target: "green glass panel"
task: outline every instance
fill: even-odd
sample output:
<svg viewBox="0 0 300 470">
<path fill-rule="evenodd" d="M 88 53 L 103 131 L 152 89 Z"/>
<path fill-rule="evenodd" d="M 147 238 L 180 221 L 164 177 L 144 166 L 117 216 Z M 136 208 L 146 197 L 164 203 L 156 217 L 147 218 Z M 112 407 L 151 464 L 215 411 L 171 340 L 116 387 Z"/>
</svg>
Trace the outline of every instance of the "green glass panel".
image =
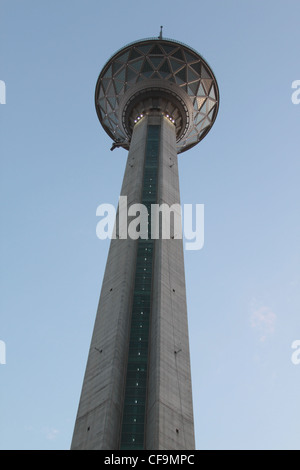
<svg viewBox="0 0 300 470">
<path fill-rule="evenodd" d="M 153 254 L 154 241 L 148 233 L 148 239 L 138 239 L 135 280 L 130 335 L 125 391 L 123 411 L 123 417 L 120 449 L 142 450 L 144 446 L 145 411 L 146 407 L 149 327 L 149 323 L 151 307 L 151 297 Z M 148 207 L 157 201 L 156 187 L 160 133 L 160 126 L 148 126 L 146 144 L 143 184 L 141 203 Z M 151 211 L 149 211 L 149 221 L 151 227 Z"/>
<path fill-rule="evenodd" d="M 117 58 L 117 61 L 124 63 L 126 63 L 128 59 L 129 55 L 129 52 L 131 51 L 128 51 L 122 55 L 121 56 Z"/>
<path fill-rule="evenodd" d="M 198 73 L 197 75 L 190 67 L 187 67 L 187 78 L 188 82 L 192 82 L 199 79 Z"/>
<path fill-rule="evenodd" d="M 198 90 L 198 91 L 197 95 L 200 96 L 206 96 L 206 93 L 204 89 L 202 84 L 201 84 Z"/>
<path fill-rule="evenodd" d="M 168 54 L 171 54 L 174 50 L 175 52 L 175 50 L 174 46 L 168 45 L 163 45 L 161 46 L 164 51 Z"/>
<path fill-rule="evenodd" d="M 106 111 L 108 114 L 112 112 L 113 112 L 113 110 L 109 102 L 107 100 L 106 102 Z"/>
<path fill-rule="evenodd" d="M 159 70 L 159 73 L 162 74 L 162 73 L 167 75 L 171 73 L 171 70 L 169 65 L 168 60 L 165 60 L 161 66 Z"/>
<path fill-rule="evenodd" d="M 197 96 L 196 101 L 198 108 L 195 109 L 201 109 L 202 112 L 202 106 L 204 105 L 206 98 L 207 97 L 198 97 Z"/>
<path fill-rule="evenodd" d="M 112 78 L 112 66 L 110 66 L 104 75 L 104 78 Z"/>
<path fill-rule="evenodd" d="M 208 118 L 212 120 L 214 112 L 214 109 L 213 109 L 209 112 L 208 117 Z"/>
<path fill-rule="evenodd" d="M 202 65 L 201 72 L 201 77 L 204 78 L 211 78 L 211 76 L 208 72 L 204 66 L 205 65 Z"/>
<path fill-rule="evenodd" d="M 174 53 L 173 52 L 172 57 L 174 57 L 183 61 L 185 61 L 185 58 L 184 57 L 181 49 L 179 49 Z"/>
<path fill-rule="evenodd" d="M 100 86 L 99 98 L 103 97 L 104 95 L 104 91 L 103 86 Z"/>
<path fill-rule="evenodd" d="M 106 98 L 102 98 L 98 99 L 98 103 L 105 111 L 106 109 L 106 105 L 107 101 Z"/>
<path fill-rule="evenodd" d="M 202 121 L 200 121 L 200 122 L 196 124 L 196 128 L 198 133 L 198 137 L 201 135 L 202 131 L 200 131 L 200 130 L 202 126 Z"/>
<path fill-rule="evenodd" d="M 178 70 L 184 65 L 183 62 L 179 62 L 179 60 L 173 59 L 170 57 L 170 63 L 172 67 L 174 74 Z"/>
<path fill-rule="evenodd" d="M 186 83 L 180 78 L 176 76 L 175 77 L 175 82 L 179 85 Z"/>
<path fill-rule="evenodd" d="M 141 73 L 145 74 L 151 72 L 151 73 L 153 72 L 153 68 L 147 60 L 146 60 L 143 65 L 141 71 Z"/>
<path fill-rule="evenodd" d="M 202 82 L 204 87 L 206 91 L 206 93 L 208 93 L 212 82 L 214 80 L 210 79 L 202 79 Z"/>
<path fill-rule="evenodd" d="M 190 53 L 185 50 L 186 51 L 184 51 L 187 62 L 194 62 L 198 60 L 198 59 L 199 58 L 194 55 Z"/>
<path fill-rule="evenodd" d="M 196 95 L 197 93 L 198 88 L 200 83 L 200 80 L 197 81 L 192 83 L 189 83 L 187 88 L 189 96 L 190 95 Z"/>
<path fill-rule="evenodd" d="M 182 82 L 186 82 L 186 67 L 183 68 L 183 69 L 178 72 L 177 73 L 175 77 L 176 78 L 180 79 Z"/>
<path fill-rule="evenodd" d="M 116 74 L 121 67 L 123 67 L 123 64 L 116 61 L 114 62 L 113 62 L 112 66 L 112 70 L 113 74 Z"/>
<path fill-rule="evenodd" d="M 213 85 L 209 94 L 210 97 L 214 99 L 216 99 L 215 90 Z"/>
<path fill-rule="evenodd" d="M 187 141 L 187 145 L 191 145 L 193 143 L 197 142 L 197 137 L 190 137 L 192 138 L 188 138 Z"/>
<path fill-rule="evenodd" d="M 115 97 L 116 95 L 115 90 L 113 85 L 110 85 L 106 92 L 106 96 L 109 97 Z M 112 84 L 112 81 L 111 82 Z"/>
<path fill-rule="evenodd" d="M 151 44 L 149 45 L 138 46 L 138 49 L 144 53 L 144 54 L 148 54 L 148 51 L 149 53 L 151 47 L 153 46 Z"/>
<path fill-rule="evenodd" d="M 125 81 L 125 73 L 126 69 L 124 68 L 116 74 L 114 78 L 118 78 L 116 79 L 121 80 Z"/>
<path fill-rule="evenodd" d="M 104 116 L 103 123 L 104 125 L 108 127 L 110 127 L 110 122 L 107 116 L 105 118 Z"/>
<path fill-rule="evenodd" d="M 144 60 L 145 59 L 141 59 L 139 60 L 138 60 L 134 62 L 130 63 L 130 67 L 131 67 L 135 70 L 137 71 L 135 72 L 140 72 L 141 67 Z"/>
<path fill-rule="evenodd" d="M 110 121 L 111 121 L 116 125 L 118 125 L 118 120 L 114 113 L 113 113 L 109 115 Z"/>
<path fill-rule="evenodd" d="M 216 102 L 211 100 L 211 99 L 208 98 L 207 101 L 207 112 L 208 112 L 215 106 Z"/>
<path fill-rule="evenodd" d="M 198 62 L 190 65 L 195 71 L 199 76 L 201 72 L 201 63 L 199 60 Z"/>
<path fill-rule="evenodd" d="M 143 73 L 143 76 L 146 78 L 150 78 L 153 73 L 153 71 L 147 71 Z"/>
<path fill-rule="evenodd" d="M 152 63 L 153 68 L 157 70 L 161 64 L 163 59 L 161 58 L 163 57 L 151 57 L 149 58 L 150 60 L 151 65 Z"/>
<path fill-rule="evenodd" d="M 117 102 L 116 98 L 112 96 L 113 97 L 109 97 L 108 99 L 108 103 L 109 102 L 111 107 L 114 109 L 117 104 Z"/>
<path fill-rule="evenodd" d="M 120 139 L 120 140 L 124 140 L 125 139 L 125 135 L 119 128 L 117 132 Z"/>
<path fill-rule="evenodd" d="M 133 48 L 130 52 L 129 61 L 130 59 L 130 61 L 139 57 L 141 57 L 141 56 L 140 52 Z"/>
<path fill-rule="evenodd" d="M 187 139 L 190 140 L 196 137 L 197 137 L 198 134 L 196 129 L 192 130 L 187 136 Z"/>
<path fill-rule="evenodd" d="M 105 92 L 106 92 L 111 82 L 111 79 L 109 78 L 103 78 L 102 81 L 102 86 Z"/>
<path fill-rule="evenodd" d="M 155 45 L 151 50 L 150 54 L 157 55 L 161 55 L 163 54 L 162 51 L 158 45 Z"/>
<path fill-rule="evenodd" d="M 136 80 L 137 76 L 136 72 L 132 70 L 128 67 L 127 70 L 127 81 L 132 81 L 134 82 Z"/>
<path fill-rule="evenodd" d="M 206 98 L 203 102 L 203 98 L 198 98 L 199 105 L 199 109 L 201 109 L 201 112 L 205 114 L 207 113 L 207 102 Z"/>
<path fill-rule="evenodd" d="M 209 124 L 210 126 L 210 121 L 206 118 L 203 122 L 201 126 L 201 129 L 203 129 L 207 127 Z"/>
<path fill-rule="evenodd" d="M 200 122 L 205 118 L 205 114 L 201 113 L 198 113 L 195 118 L 194 121 L 194 122 L 197 126 L 199 122 Z"/>
<path fill-rule="evenodd" d="M 114 80 L 115 87 L 117 94 L 119 94 L 124 86 L 124 82 L 116 80 Z"/>
</svg>

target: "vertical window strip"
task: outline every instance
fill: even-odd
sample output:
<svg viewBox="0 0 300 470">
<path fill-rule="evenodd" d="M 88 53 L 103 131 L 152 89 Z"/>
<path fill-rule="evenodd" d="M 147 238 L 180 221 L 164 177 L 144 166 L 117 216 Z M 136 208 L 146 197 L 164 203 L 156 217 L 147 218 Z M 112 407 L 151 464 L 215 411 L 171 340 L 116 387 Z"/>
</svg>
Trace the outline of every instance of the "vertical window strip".
<svg viewBox="0 0 300 470">
<path fill-rule="evenodd" d="M 149 125 L 147 131 L 146 151 L 143 177 L 142 202 L 148 209 L 148 239 L 138 239 L 135 281 L 133 299 L 129 348 L 127 368 L 120 449 L 124 450 L 142 450 L 144 446 L 144 438 L 147 386 L 148 347 L 149 335 L 149 327 L 151 308 L 152 280 L 153 258 L 154 240 L 151 240 L 151 205 L 157 202 L 157 180 L 160 136 L 160 125 Z"/>
</svg>

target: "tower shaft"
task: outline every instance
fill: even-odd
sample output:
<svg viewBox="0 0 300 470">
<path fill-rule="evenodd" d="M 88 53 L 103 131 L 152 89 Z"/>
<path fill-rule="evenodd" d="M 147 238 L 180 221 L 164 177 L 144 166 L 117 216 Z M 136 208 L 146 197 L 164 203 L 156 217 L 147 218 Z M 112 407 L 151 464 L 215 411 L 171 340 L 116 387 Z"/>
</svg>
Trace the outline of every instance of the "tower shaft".
<svg viewBox="0 0 300 470">
<path fill-rule="evenodd" d="M 124 227 L 116 226 L 117 238 L 111 241 L 86 369 L 72 442 L 72 449 L 160 449 L 177 450 L 194 449 L 194 431 L 184 268 L 182 238 L 176 239 L 176 232 L 169 238 L 151 239 L 151 219 L 150 215 L 148 239 L 138 239 L 124 238 Z M 150 214 L 152 204 L 164 204 L 170 208 L 180 202 L 175 127 L 167 118 L 158 113 L 144 116 L 134 127 L 120 196 L 127 196 L 127 208 L 138 202 L 144 204 Z M 116 221 L 120 221 L 121 209 L 119 205 Z M 128 216 L 128 226 L 131 220 Z"/>
</svg>

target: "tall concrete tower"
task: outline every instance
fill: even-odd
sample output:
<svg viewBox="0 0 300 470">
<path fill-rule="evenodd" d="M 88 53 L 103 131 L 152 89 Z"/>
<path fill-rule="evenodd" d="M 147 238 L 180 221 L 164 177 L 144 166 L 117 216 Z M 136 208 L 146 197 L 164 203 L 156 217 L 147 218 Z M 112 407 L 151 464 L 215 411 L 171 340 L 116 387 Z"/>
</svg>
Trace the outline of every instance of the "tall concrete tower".
<svg viewBox="0 0 300 470">
<path fill-rule="evenodd" d="M 126 200 L 129 211 L 133 204 L 143 204 L 149 212 L 148 226 L 151 227 L 151 208 L 153 204 L 172 206 L 180 203 L 177 155 L 191 148 L 206 136 L 215 121 L 219 103 L 218 85 L 210 67 L 196 51 L 177 41 L 162 38 L 161 33 L 158 38 L 145 39 L 129 44 L 117 52 L 105 65 L 98 79 L 95 94 L 96 109 L 100 123 L 114 142 L 112 148 L 119 147 L 129 150 L 121 194 L 118 210 L 115 229 L 116 237 L 111 241 L 86 369 L 71 448 L 75 449 L 138 450 L 186 450 L 195 448 L 184 264 L 182 239 L 173 220 L 169 237 L 151 237 L 150 230 L 138 238 L 129 237 L 126 231 L 131 217 L 125 217 L 122 205 Z"/>
</svg>

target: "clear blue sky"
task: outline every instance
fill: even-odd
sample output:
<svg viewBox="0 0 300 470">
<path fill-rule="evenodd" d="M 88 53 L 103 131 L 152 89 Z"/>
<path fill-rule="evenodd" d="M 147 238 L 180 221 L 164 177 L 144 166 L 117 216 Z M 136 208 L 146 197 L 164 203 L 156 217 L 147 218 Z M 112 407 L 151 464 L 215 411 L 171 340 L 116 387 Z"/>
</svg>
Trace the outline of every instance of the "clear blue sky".
<svg viewBox="0 0 300 470">
<path fill-rule="evenodd" d="M 0 338 L 6 345 L 6 364 L 0 365 L 0 449 L 69 449 L 109 243 L 96 238 L 96 207 L 102 203 L 117 204 L 127 153 L 121 149 L 110 152 L 111 141 L 99 124 L 94 107 L 94 89 L 99 72 L 106 61 L 115 51 L 131 41 L 158 35 L 162 24 L 164 36 L 184 42 L 200 52 L 211 66 L 218 80 L 221 96 L 220 111 L 215 125 L 203 142 L 179 158 L 182 203 L 205 204 L 205 244 L 201 251 L 185 251 L 185 261 L 197 449 L 300 449 L 300 366 L 292 363 L 292 342 L 300 338 L 299 213 L 299 140 L 300 106 L 292 103 L 292 82 L 300 79 L 300 5 L 299 0 L 146 1 L 52 0 L 1 0 L 0 37 L 1 48 L 0 77 L 6 84 L 6 105 L 0 105 L 1 127 L 1 299 Z"/>
</svg>

